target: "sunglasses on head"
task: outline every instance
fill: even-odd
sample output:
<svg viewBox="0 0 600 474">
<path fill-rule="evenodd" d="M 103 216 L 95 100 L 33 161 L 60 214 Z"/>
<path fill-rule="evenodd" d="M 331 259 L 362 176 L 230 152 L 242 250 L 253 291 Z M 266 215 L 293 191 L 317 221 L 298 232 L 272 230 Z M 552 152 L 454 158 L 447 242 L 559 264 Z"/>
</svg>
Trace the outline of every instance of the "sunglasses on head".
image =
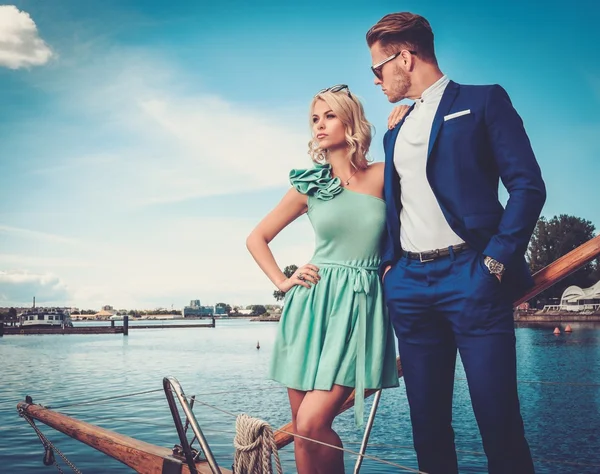
<svg viewBox="0 0 600 474">
<path fill-rule="evenodd" d="M 348 97 L 352 98 L 348 85 L 343 84 L 339 84 L 320 90 L 315 96 L 315 97 L 320 94 L 322 94 L 328 92 L 334 92 L 332 93 L 343 91 L 341 90 L 346 90 Z"/>
<path fill-rule="evenodd" d="M 402 52 L 406 51 L 414 55 L 417 55 L 417 52 L 412 50 L 401 50 L 401 51 L 392 55 L 380 62 L 375 65 L 371 66 L 371 69 L 374 74 L 379 80 L 383 80 L 382 69 L 385 64 L 393 60 L 402 54 Z"/>
</svg>

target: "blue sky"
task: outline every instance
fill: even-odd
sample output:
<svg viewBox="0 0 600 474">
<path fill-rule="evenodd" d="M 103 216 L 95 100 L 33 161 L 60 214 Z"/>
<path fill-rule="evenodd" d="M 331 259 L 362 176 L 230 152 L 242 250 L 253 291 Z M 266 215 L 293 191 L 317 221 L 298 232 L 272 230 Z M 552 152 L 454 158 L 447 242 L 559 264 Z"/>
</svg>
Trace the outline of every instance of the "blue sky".
<svg viewBox="0 0 600 474">
<path fill-rule="evenodd" d="M 440 67 L 453 81 L 472 84 L 499 83 L 505 87 L 523 118 L 549 189 L 544 216 L 566 213 L 589 219 L 600 229 L 597 183 L 600 172 L 600 63 L 596 53 L 600 38 L 596 22 L 600 8 L 591 2 L 545 2 L 543 8 L 511 0 L 496 4 L 472 1 L 344 2 L 243 2 L 75 1 L 57 0 L 52 2 L 20 1 L 0 9 L 0 306 L 28 304 L 35 294 L 39 303 L 95 308 L 107 303 L 119 308 L 181 307 L 194 298 L 208 305 L 223 301 L 233 304 L 272 303 L 272 285 L 255 265 L 244 247 L 245 236 L 286 191 L 289 168 L 311 166 L 306 153 L 308 104 L 316 91 L 335 83 L 347 83 L 364 102 L 366 113 L 376 130 L 371 155 L 377 162 L 383 159 L 381 141 L 391 106 L 373 82 L 364 34 L 384 14 L 405 9 L 426 16 L 433 26 Z M 305 217 L 284 231 L 272 244 L 280 265 L 305 263 L 310 257 L 314 238 Z"/>
</svg>

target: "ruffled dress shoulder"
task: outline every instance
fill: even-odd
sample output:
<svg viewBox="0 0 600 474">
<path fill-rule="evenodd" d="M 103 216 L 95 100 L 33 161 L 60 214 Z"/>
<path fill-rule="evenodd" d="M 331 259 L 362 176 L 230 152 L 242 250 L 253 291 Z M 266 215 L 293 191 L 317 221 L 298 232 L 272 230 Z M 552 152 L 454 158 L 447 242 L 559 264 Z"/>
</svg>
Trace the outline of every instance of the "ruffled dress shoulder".
<svg viewBox="0 0 600 474">
<path fill-rule="evenodd" d="M 302 194 L 314 197 L 323 201 L 327 201 L 332 199 L 343 191 L 339 177 L 332 178 L 331 167 L 329 164 L 321 165 L 317 164 L 314 168 L 308 169 L 291 169 L 289 176 L 290 182 L 295 189 Z"/>
</svg>

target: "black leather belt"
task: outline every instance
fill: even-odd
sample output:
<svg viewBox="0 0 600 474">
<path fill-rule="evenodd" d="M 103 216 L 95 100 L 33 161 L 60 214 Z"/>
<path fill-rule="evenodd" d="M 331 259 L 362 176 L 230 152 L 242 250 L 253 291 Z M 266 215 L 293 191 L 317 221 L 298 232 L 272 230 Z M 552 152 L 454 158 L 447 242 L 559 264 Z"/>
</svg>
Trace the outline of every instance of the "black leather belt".
<svg viewBox="0 0 600 474">
<path fill-rule="evenodd" d="M 469 248 L 468 244 L 464 243 L 460 244 L 445 248 L 421 252 L 417 252 L 403 251 L 402 255 L 410 259 L 415 259 L 424 262 L 432 261 L 438 258 L 450 256 L 450 247 L 454 253 L 459 253 Z"/>
</svg>

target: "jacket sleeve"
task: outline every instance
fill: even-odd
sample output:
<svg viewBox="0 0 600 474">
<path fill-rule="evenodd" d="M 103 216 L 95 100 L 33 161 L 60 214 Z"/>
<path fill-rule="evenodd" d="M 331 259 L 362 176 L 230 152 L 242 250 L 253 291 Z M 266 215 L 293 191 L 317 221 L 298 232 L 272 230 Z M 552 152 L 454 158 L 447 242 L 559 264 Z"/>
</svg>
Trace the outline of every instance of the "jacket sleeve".
<svg viewBox="0 0 600 474">
<path fill-rule="evenodd" d="M 498 231 L 490 240 L 483 253 L 497 260 L 508 267 L 523 257 L 546 199 L 546 191 L 539 166 L 524 128 L 522 120 L 514 108 L 506 91 L 498 85 L 493 85 L 488 93 L 485 110 L 485 121 L 494 159 L 502 182 L 510 195 L 499 224 Z"/>
</svg>

